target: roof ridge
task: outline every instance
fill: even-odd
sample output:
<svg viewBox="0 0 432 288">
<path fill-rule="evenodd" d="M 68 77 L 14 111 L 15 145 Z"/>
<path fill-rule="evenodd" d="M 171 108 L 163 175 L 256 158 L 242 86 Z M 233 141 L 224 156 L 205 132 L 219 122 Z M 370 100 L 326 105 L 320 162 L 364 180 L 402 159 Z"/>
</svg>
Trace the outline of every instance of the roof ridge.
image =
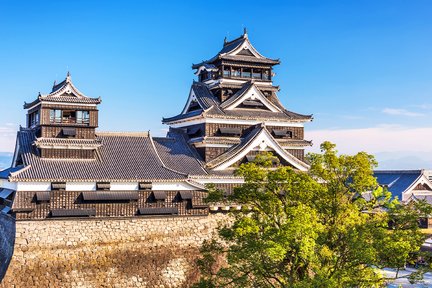
<svg viewBox="0 0 432 288">
<path fill-rule="evenodd" d="M 135 131 L 137 132 L 131 131 L 97 131 L 96 134 L 96 136 L 111 136 L 138 137 L 148 137 L 150 136 L 150 132 L 148 131 Z"/>
<path fill-rule="evenodd" d="M 188 177 L 188 174 L 185 174 L 168 167 L 166 165 L 163 161 L 159 154 L 155 145 L 152 137 L 149 137 L 150 141 L 150 142 L 155 153 L 157 157 L 161 163 L 163 168 L 164 168 L 170 171 L 178 174 L 181 175 Z"/>
</svg>

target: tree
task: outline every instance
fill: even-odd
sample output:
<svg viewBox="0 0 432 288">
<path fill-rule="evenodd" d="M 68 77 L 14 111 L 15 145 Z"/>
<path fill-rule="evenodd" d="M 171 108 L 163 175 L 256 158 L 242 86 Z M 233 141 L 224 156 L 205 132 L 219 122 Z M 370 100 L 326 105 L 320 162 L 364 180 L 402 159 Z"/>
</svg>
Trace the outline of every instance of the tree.
<svg viewBox="0 0 432 288">
<path fill-rule="evenodd" d="M 296 171 L 287 166 L 269 170 L 272 155 L 267 153 L 259 155 L 256 162 L 242 164 L 236 173 L 244 177 L 246 183 L 235 190 L 231 200 L 252 208 L 251 212 L 234 214 L 233 224 L 219 228 L 219 238 L 205 242 L 201 250 L 203 256 L 198 261 L 202 275 L 200 282 L 194 287 L 377 287 L 387 281 L 377 268 L 383 267 L 400 268 L 418 257 L 416 253 L 425 239 L 418 227 L 418 219 L 425 213 L 431 213 L 425 204 L 401 205 L 397 199 L 392 199 L 389 192 L 379 187 L 373 175 L 373 168 L 377 165 L 372 155 L 362 152 L 352 156 L 344 155 L 338 156 L 334 144 L 325 141 L 321 146 L 322 153 L 307 155 L 311 166 L 308 173 Z M 366 191 L 370 194 L 368 201 L 362 196 Z M 414 276 L 421 277 L 422 272 Z"/>
</svg>

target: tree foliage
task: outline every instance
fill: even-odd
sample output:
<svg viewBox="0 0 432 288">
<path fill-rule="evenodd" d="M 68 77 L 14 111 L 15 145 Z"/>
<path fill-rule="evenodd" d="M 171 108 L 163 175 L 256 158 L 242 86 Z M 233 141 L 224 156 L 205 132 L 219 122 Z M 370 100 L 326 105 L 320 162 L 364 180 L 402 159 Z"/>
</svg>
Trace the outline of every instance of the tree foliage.
<svg viewBox="0 0 432 288">
<path fill-rule="evenodd" d="M 308 155 L 310 169 L 308 173 L 296 171 L 288 167 L 280 167 L 276 169 L 266 169 L 272 165 L 271 154 L 263 154 L 257 157 L 257 162 L 242 164 L 236 173 L 244 177 L 246 183 L 234 191 L 233 200 L 253 208 L 250 212 L 235 214 L 232 225 L 221 227 L 219 231 L 219 239 L 213 239 L 203 244 L 202 257 L 198 262 L 202 273 L 201 281 L 195 287 L 378 287 L 386 281 L 377 268 L 389 267 L 398 269 L 415 260 L 419 249 L 425 238 L 418 228 L 418 218 L 430 213 L 428 205 L 412 202 L 412 205 L 400 205 L 397 199 L 392 199 L 389 192 L 379 187 L 373 175 L 373 168 L 377 165 L 372 155 L 362 152 L 352 155 L 337 155 L 334 144 L 325 141 L 321 146 L 322 153 Z M 368 202 L 362 195 L 368 191 Z"/>
</svg>

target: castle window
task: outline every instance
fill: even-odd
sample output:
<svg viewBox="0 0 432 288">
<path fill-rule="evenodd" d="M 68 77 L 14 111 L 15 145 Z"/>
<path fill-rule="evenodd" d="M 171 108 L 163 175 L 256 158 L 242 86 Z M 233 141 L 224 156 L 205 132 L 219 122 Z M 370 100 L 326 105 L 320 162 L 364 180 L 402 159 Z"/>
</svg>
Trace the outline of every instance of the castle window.
<svg viewBox="0 0 432 288">
<path fill-rule="evenodd" d="M 61 123 L 62 121 L 62 111 L 57 109 L 53 109 L 51 110 L 50 111 L 50 123 Z"/>
<path fill-rule="evenodd" d="M 89 111 L 76 111 L 76 123 L 81 124 L 89 124 Z"/>
<path fill-rule="evenodd" d="M 96 189 L 99 190 L 110 190 L 110 183 L 108 182 L 99 182 L 97 183 L 96 184 Z"/>
<path fill-rule="evenodd" d="M 152 188 L 152 183 L 150 182 L 139 182 L 139 186 L 138 184 L 139 188 L 138 186 L 139 190 L 141 190 L 150 191 Z"/>
<path fill-rule="evenodd" d="M 261 69 L 254 69 L 252 74 L 252 78 L 257 79 L 261 79 L 262 71 Z"/>
<path fill-rule="evenodd" d="M 230 67 L 225 66 L 223 72 L 223 76 L 226 77 L 230 77 L 231 75 L 231 71 Z"/>
<path fill-rule="evenodd" d="M 284 130 L 273 129 L 273 131 L 272 131 L 274 136 L 276 137 L 274 138 L 292 138 L 292 131 Z"/>
<path fill-rule="evenodd" d="M 242 132 L 242 129 L 240 128 L 236 128 L 220 127 L 219 129 L 219 133 L 223 136 L 240 136 Z"/>
<path fill-rule="evenodd" d="M 62 113 L 62 123 L 76 123 L 76 111 L 68 110 L 63 110 Z"/>
<path fill-rule="evenodd" d="M 66 182 L 55 182 L 51 183 L 51 190 L 65 190 L 66 188 Z"/>
<path fill-rule="evenodd" d="M 249 68 L 243 68 L 243 70 L 241 74 L 241 77 L 246 78 L 251 78 L 251 69 Z"/>
<path fill-rule="evenodd" d="M 241 75 L 240 69 L 239 68 L 235 68 L 234 70 L 233 68 L 233 76 L 236 77 L 240 77 Z"/>
<path fill-rule="evenodd" d="M 29 126 L 30 128 L 34 127 L 39 124 L 39 111 L 36 111 L 30 114 L 29 115 L 28 122 L 29 120 Z"/>
</svg>

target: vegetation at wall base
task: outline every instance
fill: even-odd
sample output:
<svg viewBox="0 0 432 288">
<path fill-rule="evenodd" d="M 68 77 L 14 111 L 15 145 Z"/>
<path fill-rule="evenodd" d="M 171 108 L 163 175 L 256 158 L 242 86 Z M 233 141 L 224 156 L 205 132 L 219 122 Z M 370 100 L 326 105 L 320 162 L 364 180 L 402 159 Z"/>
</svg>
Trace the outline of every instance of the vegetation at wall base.
<svg viewBox="0 0 432 288">
<path fill-rule="evenodd" d="M 391 194 L 379 186 L 373 175 L 373 169 L 377 164 L 373 156 L 363 152 L 352 155 L 337 155 L 334 144 L 325 141 L 321 146 L 321 153 L 309 154 L 310 171 L 306 173 L 293 170 L 289 167 L 266 169 L 272 165 L 272 155 L 268 153 L 260 154 L 253 163 L 242 164 L 236 173 L 245 178 L 245 184 L 236 188 L 231 200 L 253 208 L 250 212 L 234 214 L 233 224 L 219 228 L 219 238 L 205 242 L 201 250 L 202 257 L 197 261 L 202 275 L 195 287 L 380 287 L 390 280 L 380 273 L 380 268 L 402 269 L 407 265 L 414 265 L 422 257 L 424 263 L 431 263 L 428 255 L 420 252 L 420 248 L 427 236 L 419 229 L 418 220 L 432 213 L 431 207 L 423 202 L 412 202 L 408 205 L 401 205 L 397 199 L 392 199 Z M 430 270 L 430 264 L 424 264 L 417 272 L 409 276 L 412 282 L 421 279 L 423 274 Z"/>
</svg>

